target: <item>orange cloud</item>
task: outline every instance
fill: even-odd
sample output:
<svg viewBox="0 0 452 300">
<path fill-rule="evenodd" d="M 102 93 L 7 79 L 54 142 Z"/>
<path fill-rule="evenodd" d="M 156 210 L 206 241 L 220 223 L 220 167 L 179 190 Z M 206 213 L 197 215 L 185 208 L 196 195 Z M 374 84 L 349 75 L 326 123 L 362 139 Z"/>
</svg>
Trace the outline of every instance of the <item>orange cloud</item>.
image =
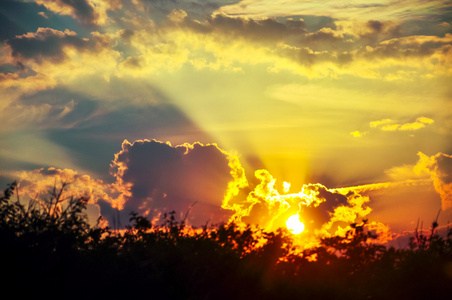
<svg viewBox="0 0 452 300">
<path fill-rule="evenodd" d="M 420 158 L 414 169 L 416 173 L 427 172 L 430 176 L 433 181 L 435 189 L 441 197 L 442 203 L 442 209 L 444 210 L 448 209 L 452 207 L 452 156 L 442 153 L 438 153 L 430 157 L 420 152 L 418 154 Z"/>
<path fill-rule="evenodd" d="M 22 203 L 27 203 L 30 201 L 44 201 L 49 197 L 48 193 L 55 188 L 58 192 L 64 184 L 63 199 L 70 197 L 85 197 L 89 198 L 88 212 L 88 217 L 91 223 L 95 223 L 100 215 L 100 211 L 99 204 L 103 202 L 114 203 L 115 199 L 112 197 L 118 192 L 113 185 L 107 184 L 100 180 L 94 179 L 87 175 L 79 175 L 76 171 L 69 169 L 59 169 L 51 167 L 47 169 L 43 168 L 31 171 L 23 171 L 17 172 L 13 175 L 18 178 L 19 184 L 17 194 Z M 60 205 L 64 206 L 65 202 Z"/>
</svg>

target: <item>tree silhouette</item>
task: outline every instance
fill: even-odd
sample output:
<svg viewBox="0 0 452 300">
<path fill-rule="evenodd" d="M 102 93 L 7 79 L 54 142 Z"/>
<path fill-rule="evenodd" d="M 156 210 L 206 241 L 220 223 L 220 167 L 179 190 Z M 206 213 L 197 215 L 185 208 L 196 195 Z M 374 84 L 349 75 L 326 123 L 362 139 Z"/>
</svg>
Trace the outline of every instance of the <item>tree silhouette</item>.
<svg viewBox="0 0 452 300">
<path fill-rule="evenodd" d="M 436 231 L 438 225 L 436 220 L 427 236 L 416 230 L 408 249 L 397 249 L 374 243 L 376 235 L 367 230 L 367 221 L 352 225 L 351 230 L 343 236 L 335 236 L 322 239 L 318 247 L 297 252 L 289 232 L 283 229 L 272 232 L 249 226 L 242 228 L 233 223 L 214 226 L 197 230 L 187 227 L 184 220 L 176 221 L 175 212 L 166 213 L 160 225 L 151 223 L 148 219 L 135 213 L 130 215 L 130 223 L 124 231 L 112 231 L 108 227 L 90 226 L 84 213 L 89 199 L 66 196 L 65 183 L 59 188 L 53 188 L 46 197 L 40 196 L 26 204 L 21 202 L 18 196 L 13 197 L 18 185 L 14 182 L 7 187 L 0 199 L 0 256 L 3 274 L 8 276 L 1 282 L 5 294 L 13 290 L 18 297 L 44 296 L 50 298 L 84 299 L 146 297 L 158 299 L 359 299 L 448 299 L 452 279 L 452 231 L 448 230 L 447 237 L 440 237 Z"/>
</svg>

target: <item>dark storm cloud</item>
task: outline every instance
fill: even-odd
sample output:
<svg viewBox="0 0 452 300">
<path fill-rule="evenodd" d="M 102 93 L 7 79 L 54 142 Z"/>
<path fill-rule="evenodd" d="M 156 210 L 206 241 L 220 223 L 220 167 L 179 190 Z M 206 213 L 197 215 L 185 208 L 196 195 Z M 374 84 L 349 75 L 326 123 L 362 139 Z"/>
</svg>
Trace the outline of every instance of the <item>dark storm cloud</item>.
<svg viewBox="0 0 452 300">
<path fill-rule="evenodd" d="M 66 57 L 64 50 L 65 47 L 72 47 L 80 51 L 89 50 L 95 50 L 98 43 L 93 39 L 85 39 L 77 36 L 75 32 L 65 30 L 64 32 L 49 28 L 40 28 L 34 33 L 29 33 L 10 39 L 5 42 L 11 49 L 11 53 L 14 58 L 18 59 L 22 58 L 35 60 L 37 63 L 41 63 L 45 60 L 49 60 L 55 63 L 61 63 Z"/>
<path fill-rule="evenodd" d="M 190 211 L 187 221 L 192 225 L 199 226 L 207 222 L 216 223 L 227 221 L 231 213 L 221 208 L 221 204 L 229 182 L 232 178 L 227 155 L 214 145 L 203 145 L 198 143 L 173 147 L 165 143 L 145 140 L 132 143 L 124 141 L 121 151 L 116 154 L 112 166 L 113 173 L 119 182 L 124 186 L 130 185 L 130 194 L 126 199 L 123 213 L 133 211 L 148 215 L 151 219 L 157 217 L 161 214 L 176 211 L 178 220 L 182 219 L 186 213 Z"/>
</svg>

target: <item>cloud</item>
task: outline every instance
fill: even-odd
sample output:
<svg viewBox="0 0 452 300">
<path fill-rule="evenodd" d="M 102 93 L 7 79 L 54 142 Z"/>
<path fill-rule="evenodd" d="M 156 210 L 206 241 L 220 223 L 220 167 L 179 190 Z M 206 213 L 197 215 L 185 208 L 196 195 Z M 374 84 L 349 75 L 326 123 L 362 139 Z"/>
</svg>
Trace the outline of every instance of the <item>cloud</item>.
<svg viewBox="0 0 452 300">
<path fill-rule="evenodd" d="M 122 145 L 122 150 L 116 154 L 112 166 L 112 173 L 116 178 L 118 186 L 126 186 L 127 190 L 122 200 L 122 209 L 126 212 L 134 211 L 147 216 L 153 220 L 158 219 L 162 214 L 176 211 L 178 220 L 182 220 L 189 211 L 187 221 L 190 225 L 199 226 L 208 222 L 216 224 L 228 221 L 232 212 L 221 208 L 224 197 L 228 196 L 227 189 L 232 189 L 235 175 L 242 172 L 240 165 L 232 163 L 234 158 L 214 144 L 206 145 L 198 143 L 181 145 L 173 147 L 168 143 L 164 143 L 153 140 L 138 140 L 132 143 L 125 140 Z"/>
<path fill-rule="evenodd" d="M 68 192 L 71 196 L 78 197 L 91 197 L 90 203 L 96 203 L 99 199 L 111 201 L 109 186 L 100 180 L 94 179 L 87 175 L 80 175 L 76 171 L 69 169 L 60 169 L 51 167 L 46 169 L 42 168 L 31 171 L 21 171 L 16 173 L 20 179 L 20 191 L 28 195 L 44 195 L 54 187 L 59 188 L 64 183 L 68 184 Z"/>
<path fill-rule="evenodd" d="M 92 32 L 89 38 L 82 37 L 69 30 L 61 31 L 49 28 L 40 28 L 35 32 L 19 35 L 6 41 L 7 47 L 11 50 L 12 62 L 29 59 L 40 64 L 46 61 L 54 63 L 70 62 L 70 74 L 66 74 L 66 68 L 55 68 L 39 69 L 37 65 L 32 69 L 53 78 L 58 73 L 67 80 L 90 68 L 90 63 L 79 64 L 81 54 L 104 52 L 103 59 L 108 61 L 101 64 L 106 80 L 113 74 L 120 76 L 127 75 L 144 78 L 163 70 L 176 71 L 187 65 L 193 66 L 197 69 L 208 68 L 215 70 L 242 71 L 245 65 L 266 65 L 269 72 L 289 71 L 297 74 L 318 77 L 336 76 L 340 74 L 388 79 L 407 78 L 399 68 L 408 68 L 411 76 L 416 76 L 420 72 L 427 72 L 432 77 L 446 71 L 451 62 L 447 51 L 450 41 L 450 37 L 400 37 L 400 29 L 395 22 L 376 20 L 364 21 L 358 26 L 347 25 L 344 20 L 309 33 L 305 20 L 292 18 L 284 20 L 271 18 L 255 19 L 227 15 L 219 13 L 197 19 L 190 11 L 203 11 L 203 7 L 216 7 L 222 4 L 216 2 L 202 3 L 195 1 L 190 2 L 146 1 L 124 2 L 122 10 L 119 3 L 109 5 L 102 1 L 83 1 L 77 5 L 71 1 L 42 1 L 56 12 L 72 14 L 76 11 L 81 16 L 90 16 L 88 7 L 101 11 L 114 10 L 114 15 L 102 32 Z M 164 17 L 160 23 L 148 18 L 144 18 L 139 9 L 142 5 L 153 13 L 160 10 Z M 382 68 L 381 60 L 398 69 L 394 71 L 390 68 Z M 394 58 L 404 58 L 395 62 Z M 425 59 L 422 65 L 419 59 Z"/>
<path fill-rule="evenodd" d="M 78 37 L 76 33 L 66 29 L 64 32 L 50 28 L 38 28 L 35 33 L 30 32 L 22 35 L 16 36 L 15 38 L 7 40 L 6 43 L 10 48 L 12 57 L 18 60 L 23 59 L 32 59 L 39 64 L 45 60 L 49 60 L 55 63 L 60 63 L 67 57 L 65 53 L 65 48 L 74 48 L 80 51 L 87 50 L 91 50 L 95 48 L 95 44 L 93 41 Z"/>
<path fill-rule="evenodd" d="M 352 38 L 355 44 L 362 46 L 378 44 L 379 43 L 386 40 L 396 38 L 402 36 L 404 33 L 403 27 L 396 21 L 382 20 L 370 19 L 372 20 L 364 21 L 336 20 L 334 23 L 336 31 L 349 38 Z"/>
<path fill-rule="evenodd" d="M 391 119 L 385 119 L 373 121 L 370 122 L 369 125 L 372 128 L 377 128 L 383 131 L 416 131 L 426 127 L 426 126 L 434 123 L 433 119 L 425 117 L 418 117 L 415 122 L 410 122 L 402 124 L 398 123 Z M 353 136 L 357 137 L 357 133 L 360 131 L 356 131 L 351 133 Z"/>
<path fill-rule="evenodd" d="M 60 63 L 66 60 L 75 61 L 69 66 L 72 74 L 65 74 L 66 68 L 32 69 L 53 78 L 56 73 L 70 78 L 91 67 L 90 63 L 78 64 L 80 53 L 99 52 L 108 48 L 110 53 L 101 56 L 110 60 L 101 64 L 107 80 L 111 73 L 120 76 L 126 73 L 131 76 L 148 78 L 149 74 L 155 74 L 162 70 L 179 70 L 187 64 L 197 69 L 208 68 L 215 70 L 240 71 L 247 65 L 265 65 L 270 72 L 288 71 L 312 77 L 328 77 L 342 74 L 391 80 L 422 75 L 436 76 L 450 70 L 450 37 L 420 36 L 406 37 L 399 23 L 377 18 L 359 21 L 357 25 L 345 20 L 337 20 L 310 32 L 305 20 L 298 18 L 275 19 L 270 15 L 265 18 L 255 18 L 223 13 L 219 8 L 226 3 L 220 1 L 142 1 L 60 0 L 56 1 L 41 0 L 37 2 L 55 13 L 72 16 L 81 23 L 106 26 L 92 33 L 89 39 L 73 33 L 80 28 L 74 27 L 64 31 L 48 28 L 39 28 L 36 32 L 19 35 L 6 41 L 12 53 L 12 62 L 22 59 L 30 59 L 40 64 L 46 61 Z M 386 5 L 357 5 L 352 9 L 380 9 Z M 340 12 L 351 8 L 340 7 L 329 2 L 325 5 Z M 396 68 L 381 68 L 385 63 Z M 290 1 L 290 5 L 306 5 Z M 249 5 L 256 4 L 251 0 Z"/>
<path fill-rule="evenodd" d="M 196 32 L 207 34 L 219 34 L 242 39 L 249 39 L 249 40 L 266 42 L 271 41 L 276 42 L 285 40 L 291 36 L 296 36 L 300 37 L 307 32 L 303 20 L 288 20 L 283 23 L 271 18 L 260 20 L 256 20 L 244 18 L 234 18 L 221 14 L 217 14 L 207 19 L 203 22 L 196 21 L 186 17 L 187 15 L 181 15 L 180 11 L 173 11 L 169 18 L 173 15 L 184 16 L 172 20 Z"/>
<path fill-rule="evenodd" d="M 372 20 L 365 22 L 359 22 L 359 26 L 346 21 L 338 21 L 331 27 L 324 27 L 309 33 L 304 20 L 295 21 L 291 19 L 282 20 L 269 18 L 255 19 L 244 17 L 226 15 L 222 13 L 215 14 L 210 18 L 200 21 L 191 19 L 182 11 L 173 11 L 170 15 L 172 30 L 189 30 L 199 35 L 202 40 L 215 38 L 214 42 L 200 44 L 201 48 L 211 44 L 218 48 L 213 54 L 220 60 L 224 51 L 235 52 L 239 49 L 254 48 L 257 54 L 263 50 L 263 54 L 253 56 L 241 55 L 241 59 L 229 54 L 236 62 L 253 64 L 260 63 L 270 63 L 275 65 L 271 70 L 291 70 L 298 73 L 310 76 L 329 76 L 331 72 L 339 74 L 352 74 L 356 76 L 394 80 L 415 76 L 420 72 L 428 72 L 429 76 L 434 76 L 440 73 L 449 73 L 450 58 L 447 54 L 450 50 L 451 41 L 448 33 L 444 37 L 430 36 L 404 36 L 403 28 L 398 24 L 392 21 L 384 21 Z M 398 72 L 386 67 L 382 68 L 381 61 L 397 68 Z M 234 45 L 239 44 L 244 45 L 227 48 L 231 42 L 234 38 Z"/>
<path fill-rule="evenodd" d="M 133 7 L 130 7 L 130 9 L 144 11 L 152 18 L 157 21 L 162 21 L 175 9 L 179 10 L 183 10 L 190 18 L 194 19 L 201 20 L 209 16 L 222 5 L 225 3 L 221 0 L 174 0 L 170 1 L 164 0 L 155 0 L 151 1 L 145 0 L 137 0 L 132 2 Z"/>
<path fill-rule="evenodd" d="M 430 57 L 436 57 L 439 59 L 444 60 L 444 54 L 452 43 L 452 36 L 450 33 L 446 33 L 444 37 L 434 36 L 425 36 L 417 35 L 388 39 L 380 42 L 373 48 L 369 46 L 360 50 L 358 54 L 369 59 L 408 59 L 412 58 L 419 59 Z"/>
<path fill-rule="evenodd" d="M 79 175 L 76 171 L 69 169 L 60 169 L 51 167 L 46 169 L 42 168 L 30 171 L 22 171 L 16 172 L 12 175 L 19 180 L 18 190 L 16 194 L 22 203 L 27 203 L 30 201 L 46 201 L 50 197 L 49 192 L 55 188 L 58 193 L 64 185 L 63 195 L 62 199 L 85 197 L 89 198 L 87 212 L 90 223 L 94 225 L 100 216 L 100 209 L 98 203 L 103 202 L 113 203 L 114 199 L 110 196 L 115 194 L 116 190 L 112 185 L 107 184 L 100 180 L 94 179 L 87 175 Z M 66 202 L 62 202 L 61 205 L 64 206 Z"/>
<path fill-rule="evenodd" d="M 99 79 L 103 82 L 110 80 L 110 76 L 117 65 L 117 61 L 120 55 L 112 46 L 113 37 L 109 34 L 101 34 L 97 32 L 92 32 L 89 38 L 79 36 L 73 31 L 68 30 L 60 31 L 55 29 L 39 27 L 35 32 L 29 32 L 4 41 L 4 46 L 0 48 L 0 66 L 14 65 L 17 71 L 13 73 L 0 73 L 0 85 L 10 88 L 12 94 L 8 103 L 13 103 L 23 95 L 58 86 L 62 84 L 66 87 L 69 85 L 78 90 L 81 84 L 78 80 L 86 80 L 86 76 L 93 76 L 88 80 L 90 84 L 85 86 L 86 89 L 95 82 L 100 84 Z M 102 92 L 97 89 L 98 93 Z"/>
<path fill-rule="evenodd" d="M 396 130 L 400 129 L 400 124 L 387 124 L 389 125 L 385 125 L 381 127 L 381 130 L 384 131 L 398 131 Z"/>
<path fill-rule="evenodd" d="M 358 138 L 362 137 L 367 134 L 368 134 L 367 130 L 366 132 L 362 132 L 357 130 L 357 131 L 350 132 L 350 136 L 351 135 L 356 138 Z"/>
<path fill-rule="evenodd" d="M 344 235 L 346 231 L 351 229 L 350 224 L 362 221 L 372 210 L 367 204 L 370 198 L 361 196 L 358 192 L 350 189 L 343 190 L 329 189 L 321 184 L 304 184 L 299 192 L 289 192 L 289 185 L 286 181 L 279 185 L 274 177 L 265 169 L 255 170 L 255 176 L 258 181 L 254 185 L 244 188 L 242 193 L 233 198 L 227 203 L 229 208 L 235 211 L 230 220 L 240 224 L 249 224 L 256 225 L 267 231 L 273 231 L 279 228 L 284 228 L 286 220 L 291 216 L 297 214 L 306 227 L 300 239 L 295 241 L 302 247 L 310 247 L 317 244 L 320 238 L 335 235 Z"/>
<path fill-rule="evenodd" d="M 397 130 L 404 131 L 413 131 L 421 129 L 426 127 L 426 125 L 430 125 L 430 124 L 434 123 L 434 120 L 429 118 L 423 117 L 418 117 L 415 122 L 400 124 L 398 128 L 397 126 Z"/>
<path fill-rule="evenodd" d="M 447 13 L 449 6 L 448 2 L 443 0 L 425 1 L 421 0 L 407 1 L 380 0 L 369 3 L 369 1 L 360 0 L 349 3 L 343 4 L 333 0 L 321 1 L 307 1 L 291 0 L 287 1 L 277 0 L 243 0 L 238 3 L 223 6 L 218 10 L 232 16 L 237 15 L 258 18 L 269 16 L 275 17 L 301 15 L 331 16 L 340 19 L 344 19 L 359 20 L 365 18 L 369 15 L 375 16 L 379 19 L 408 19 L 413 18 L 417 19 L 429 16 L 435 16 Z"/>
<path fill-rule="evenodd" d="M 112 7 L 116 1 L 110 1 L 113 5 L 111 6 L 108 1 L 84 0 L 35 0 L 36 3 L 45 7 L 50 11 L 63 15 L 69 15 L 82 24 L 91 26 L 105 23 L 105 7 L 111 8 Z"/>
<path fill-rule="evenodd" d="M 381 119 L 383 120 L 371 121 L 369 124 L 370 127 L 375 128 L 379 126 L 380 125 L 390 123 L 393 121 L 390 119 Z"/>
<path fill-rule="evenodd" d="M 419 160 L 414 169 L 416 173 L 427 172 L 430 176 L 433 181 L 435 189 L 441 197 L 442 203 L 442 209 L 446 210 L 452 207 L 452 156 L 442 153 L 438 153 L 435 155 L 429 157 L 421 152 L 418 152 Z"/>
</svg>

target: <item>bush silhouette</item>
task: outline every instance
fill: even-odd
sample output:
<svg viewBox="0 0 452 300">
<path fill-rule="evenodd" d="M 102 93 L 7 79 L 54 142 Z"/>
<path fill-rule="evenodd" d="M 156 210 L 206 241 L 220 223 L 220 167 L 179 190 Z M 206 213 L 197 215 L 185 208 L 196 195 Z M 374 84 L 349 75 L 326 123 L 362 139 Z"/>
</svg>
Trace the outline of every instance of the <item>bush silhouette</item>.
<svg viewBox="0 0 452 300">
<path fill-rule="evenodd" d="M 130 224 L 122 231 L 112 231 L 108 227 L 90 226 L 84 213 L 89 199 L 66 196 L 66 184 L 52 190 L 46 198 L 34 199 L 25 206 L 14 193 L 17 183 L 11 183 L 0 198 L 0 254 L 3 273 L 8 277 L 2 281 L 4 295 L 12 290 L 19 297 L 31 296 L 35 297 L 81 299 L 147 297 L 153 299 L 428 299 L 447 299 L 452 281 L 452 230 L 443 238 L 435 232 L 438 225 L 435 221 L 429 234 L 415 233 L 408 249 L 389 248 L 372 242 L 376 236 L 366 229 L 366 220 L 359 224 L 353 224 L 351 230 L 343 237 L 324 238 L 318 247 L 297 253 L 287 230 L 268 232 L 249 226 L 242 228 L 233 223 L 220 225 L 195 231 L 187 227 L 184 221 L 175 220 L 175 211 L 165 214 L 161 225 L 152 224 L 148 219 L 135 213 L 130 215 Z"/>
</svg>

